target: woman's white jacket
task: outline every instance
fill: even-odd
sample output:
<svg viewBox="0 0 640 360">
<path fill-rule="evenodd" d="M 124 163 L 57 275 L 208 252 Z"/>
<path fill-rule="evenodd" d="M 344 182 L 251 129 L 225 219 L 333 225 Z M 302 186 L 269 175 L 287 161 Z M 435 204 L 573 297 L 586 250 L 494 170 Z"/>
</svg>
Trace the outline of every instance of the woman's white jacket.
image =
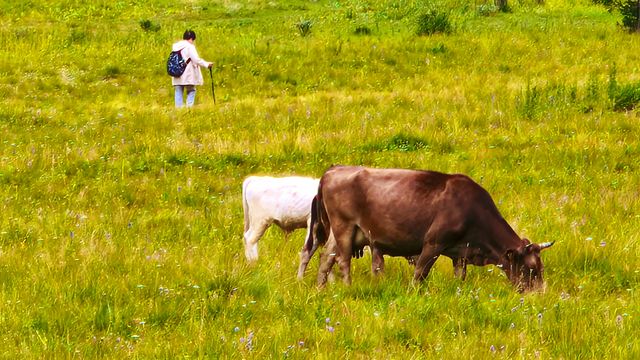
<svg viewBox="0 0 640 360">
<path fill-rule="evenodd" d="M 173 44 L 172 51 L 181 51 L 181 55 L 186 60 L 191 59 L 181 77 L 172 77 L 172 85 L 203 85 L 203 77 L 199 66 L 207 68 L 211 63 L 200 58 L 194 45 L 186 40 L 182 40 Z"/>
</svg>

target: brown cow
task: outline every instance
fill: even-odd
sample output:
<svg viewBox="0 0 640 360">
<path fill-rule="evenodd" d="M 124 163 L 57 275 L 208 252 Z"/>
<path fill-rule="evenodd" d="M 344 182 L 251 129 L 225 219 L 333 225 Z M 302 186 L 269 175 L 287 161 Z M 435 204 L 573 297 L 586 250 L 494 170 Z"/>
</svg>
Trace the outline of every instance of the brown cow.
<svg viewBox="0 0 640 360">
<path fill-rule="evenodd" d="M 382 255 L 401 256 L 409 257 L 418 255 L 413 281 L 424 280 L 439 256 L 444 255 L 453 259 L 457 274 L 462 270 L 463 277 L 466 264 L 478 265 L 495 264 L 503 269 L 512 283 L 519 289 L 530 290 L 543 284 L 543 267 L 539 252 L 553 243 L 534 244 L 519 237 L 502 217 L 487 191 L 465 175 L 451 175 L 435 172 L 398 169 L 374 169 L 361 167 L 335 166 L 327 170 L 321 179 L 311 216 L 310 235 L 301 254 L 301 261 L 298 276 L 302 275 L 310 257 L 318 246 L 326 244 L 325 252 L 321 255 L 318 283 L 323 286 L 335 260 L 339 262 L 345 283 L 351 283 L 350 268 L 351 257 L 368 244 L 372 249 L 374 270 L 382 260 Z"/>
</svg>

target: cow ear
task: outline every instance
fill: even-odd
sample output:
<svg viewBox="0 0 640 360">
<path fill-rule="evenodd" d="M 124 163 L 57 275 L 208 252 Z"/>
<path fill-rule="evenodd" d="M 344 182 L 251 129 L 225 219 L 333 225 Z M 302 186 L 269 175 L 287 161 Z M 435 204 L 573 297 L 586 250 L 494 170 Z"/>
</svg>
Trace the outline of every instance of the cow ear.
<svg viewBox="0 0 640 360">
<path fill-rule="evenodd" d="M 542 248 L 540 244 L 539 244 L 532 243 L 525 246 L 524 251 L 527 254 L 537 253 L 538 254 L 541 252 Z"/>
<path fill-rule="evenodd" d="M 531 241 L 527 238 L 522 238 L 522 239 L 525 244 L 526 245 L 532 244 L 531 243 Z"/>
</svg>

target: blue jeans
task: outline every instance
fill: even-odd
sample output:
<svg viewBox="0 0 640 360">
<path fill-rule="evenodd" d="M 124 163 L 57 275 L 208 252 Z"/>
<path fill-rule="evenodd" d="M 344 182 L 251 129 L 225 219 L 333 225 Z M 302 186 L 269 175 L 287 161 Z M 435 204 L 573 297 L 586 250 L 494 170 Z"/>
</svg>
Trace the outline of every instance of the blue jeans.
<svg viewBox="0 0 640 360">
<path fill-rule="evenodd" d="M 192 107 L 195 101 L 196 89 L 194 85 L 175 85 L 175 105 L 177 109 L 183 107 L 183 94 L 186 89 L 187 94 L 186 105 L 188 107 Z"/>
</svg>

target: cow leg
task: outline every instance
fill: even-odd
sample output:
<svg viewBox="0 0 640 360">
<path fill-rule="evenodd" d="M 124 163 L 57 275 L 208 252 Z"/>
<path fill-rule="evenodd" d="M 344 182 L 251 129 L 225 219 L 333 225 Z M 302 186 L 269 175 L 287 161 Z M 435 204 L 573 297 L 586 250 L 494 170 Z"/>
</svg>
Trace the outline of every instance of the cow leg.
<svg viewBox="0 0 640 360">
<path fill-rule="evenodd" d="M 305 243 L 300 253 L 300 262 L 297 277 L 298 280 L 302 280 L 307 267 L 310 260 L 316 251 L 318 247 L 318 239 L 315 239 L 315 233 L 314 238 L 312 244 L 311 249 L 308 249 L 306 243 L 309 239 L 312 234 L 311 218 L 309 217 L 307 220 L 307 229 L 305 237 Z"/>
<path fill-rule="evenodd" d="M 337 246 L 332 232 L 329 236 L 324 250 L 320 256 L 320 261 L 318 273 L 317 278 L 317 283 L 319 287 L 323 287 L 326 283 L 330 272 L 336 260 L 337 252 Z"/>
<path fill-rule="evenodd" d="M 297 276 L 298 280 L 302 280 L 307 267 L 310 260 L 316 251 L 318 247 L 318 242 L 314 241 L 311 249 L 307 250 L 304 246 L 300 254 L 300 262 Z M 322 253 L 321 255 L 321 260 L 322 258 Z"/>
<path fill-rule="evenodd" d="M 340 256 L 339 255 L 338 260 L 342 274 L 344 284 L 349 285 L 351 284 L 351 277 L 350 270 L 351 260 L 351 256 Z"/>
<path fill-rule="evenodd" d="M 353 245 L 351 239 L 352 232 L 347 230 L 345 226 L 341 224 L 332 223 L 332 230 L 336 243 L 338 260 L 343 279 L 343 282 L 347 285 L 351 285 L 351 278 L 350 269 L 353 250 Z"/>
<path fill-rule="evenodd" d="M 464 281 L 466 277 L 466 267 L 467 263 L 465 258 L 456 258 L 452 260 L 454 268 L 454 275 Z"/>
<path fill-rule="evenodd" d="M 380 250 L 374 247 L 370 246 L 372 253 L 372 273 L 375 275 L 379 275 L 384 272 L 384 260 L 383 255 Z"/>
<path fill-rule="evenodd" d="M 297 277 L 298 280 L 302 280 L 304 276 L 304 272 L 305 272 L 309 262 L 311 258 L 315 252 L 317 248 L 317 244 L 314 244 L 312 248 L 313 249 L 308 250 L 304 248 L 302 250 L 300 253 L 300 262 L 298 270 Z"/>
<path fill-rule="evenodd" d="M 321 262 L 318 277 L 318 285 L 323 286 L 326 282 L 328 274 L 335 262 L 338 261 L 343 278 L 343 282 L 347 285 L 351 283 L 350 271 L 350 267 L 352 252 L 352 245 L 349 237 L 350 233 L 344 230 L 344 226 L 339 226 L 333 222 L 327 244 L 325 248 L 325 251 L 321 257 Z"/>
<path fill-rule="evenodd" d="M 258 243 L 259 239 L 263 236 L 270 223 L 263 221 L 260 222 L 256 221 L 251 223 L 251 227 L 244 233 L 245 254 L 247 261 L 252 262 L 258 260 Z M 258 226 L 254 226 L 255 223 Z"/>
<path fill-rule="evenodd" d="M 353 238 L 352 240 L 353 229 L 348 225 L 334 220 L 331 224 L 331 233 L 328 237 L 333 238 L 333 244 L 332 246 L 335 250 L 331 252 L 329 246 L 327 249 L 326 254 L 330 254 L 334 253 L 338 259 L 335 259 L 324 261 L 328 264 L 337 261 L 340 266 L 340 272 L 342 272 L 342 281 L 349 286 L 351 283 L 351 257 L 353 254 Z M 323 268 L 325 273 L 330 269 Z"/>
<path fill-rule="evenodd" d="M 419 282 L 425 279 L 428 275 L 431 268 L 438 258 L 440 254 L 440 250 L 433 245 L 425 244 L 423 247 L 422 251 L 416 262 L 415 270 L 414 275 L 414 282 Z"/>
</svg>

